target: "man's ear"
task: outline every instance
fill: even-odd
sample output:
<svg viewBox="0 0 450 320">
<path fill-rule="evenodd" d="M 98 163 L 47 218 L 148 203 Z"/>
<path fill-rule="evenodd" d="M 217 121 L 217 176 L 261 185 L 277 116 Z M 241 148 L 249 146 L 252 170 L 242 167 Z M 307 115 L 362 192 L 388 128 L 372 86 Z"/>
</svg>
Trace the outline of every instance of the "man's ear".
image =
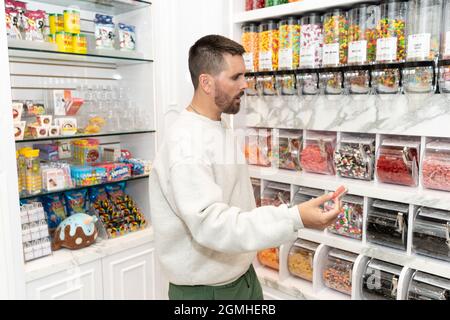
<svg viewBox="0 0 450 320">
<path fill-rule="evenodd" d="M 212 77 L 209 75 L 205 74 L 201 74 L 199 77 L 199 85 L 205 93 L 209 95 L 213 93 L 213 86 L 214 86 Z"/>
</svg>

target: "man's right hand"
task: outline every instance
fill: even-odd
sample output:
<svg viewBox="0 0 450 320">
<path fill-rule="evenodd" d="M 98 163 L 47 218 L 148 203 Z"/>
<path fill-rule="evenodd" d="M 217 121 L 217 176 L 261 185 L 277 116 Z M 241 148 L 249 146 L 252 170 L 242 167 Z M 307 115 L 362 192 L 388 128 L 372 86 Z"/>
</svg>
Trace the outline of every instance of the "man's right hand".
<svg viewBox="0 0 450 320">
<path fill-rule="evenodd" d="M 317 229 L 318 230 L 323 230 L 334 223 L 340 214 L 343 210 L 339 199 L 333 199 L 333 193 L 330 193 L 300 204 L 299 203 L 298 207 L 303 224 L 305 228 Z M 326 202 L 334 200 L 335 206 L 333 210 L 325 212 L 319 207 Z"/>
</svg>

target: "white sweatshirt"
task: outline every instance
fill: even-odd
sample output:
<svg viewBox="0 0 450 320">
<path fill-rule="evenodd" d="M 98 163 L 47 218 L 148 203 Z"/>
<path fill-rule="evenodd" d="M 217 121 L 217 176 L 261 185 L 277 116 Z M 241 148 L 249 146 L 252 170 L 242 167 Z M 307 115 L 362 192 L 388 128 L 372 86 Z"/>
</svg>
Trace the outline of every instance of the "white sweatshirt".
<svg viewBox="0 0 450 320">
<path fill-rule="evenodd" d="M 200 115 L 183 110 L 168 132 L 155 159 L 150 181 L 151 218 L 155 234 L 156 251 L 162 267 L 171 283 L 179 285 L 222 285 L 234 281 L 246 272 L 253 261 L 257 250 L 278 246 L 286 242 L 296 239 L 298 230 L 303 226 L 297 207 L 288 208 L 287 204 L 279 207 L 268 206 L 255 209 L 255 201 L 247 167 L 239 142 L 225 124 L 219 121 L 214 121 Z"/>
</svg>

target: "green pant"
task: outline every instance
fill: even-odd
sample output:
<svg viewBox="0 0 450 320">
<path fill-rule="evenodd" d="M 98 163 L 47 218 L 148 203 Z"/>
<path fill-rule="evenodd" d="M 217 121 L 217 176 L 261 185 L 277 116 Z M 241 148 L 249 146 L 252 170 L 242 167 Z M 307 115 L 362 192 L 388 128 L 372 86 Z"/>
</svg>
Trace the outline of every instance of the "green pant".
<svg viewBox="0 0 450 320">
<path fill-rule="evenodd" d="M 249 270 L 242 276 L 230 284 L 219 286 L 206 286 L 202 285 L 194 286 L 189 286 L 175 285 L 170 282 L 169 289 L 169 299 L 172 300 L 263 300 L 263 296 L 262 289 L 253 266 L 250 266 Z"/>
</svg>

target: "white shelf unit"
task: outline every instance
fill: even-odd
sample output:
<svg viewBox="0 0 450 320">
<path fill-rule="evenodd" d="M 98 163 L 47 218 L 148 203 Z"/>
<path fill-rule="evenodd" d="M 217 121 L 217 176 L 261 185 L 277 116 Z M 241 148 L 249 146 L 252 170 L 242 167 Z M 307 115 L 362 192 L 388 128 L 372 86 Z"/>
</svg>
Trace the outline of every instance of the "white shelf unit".
<svg viewBox="0 0 450 320">
<path fill-rule="evenodd" d="M 287 254 L 292 244 L 285 244 L 280 247 L 280 272 L 271 270 L 255 262 L 257 272 L 264 286 L 299 299 L 361 299 L 361 276 L 365 265 L 371 257 L 403 266 L 399 284 L 397 299 L 405 299 L 410 277 L 414 270 L 419 270 L 450 279 L 450 263 L 414 254 L 412 243 L 412 228 L 417 207 L 426 206 L 444 210 L 450 210 L 450 192 L 425 189 L 420 178 L 418 187 L 414 188 L 382 183 L 378 181 L 363 181 L 339 177 L 253 166 L 249 166 L 250 176 L 261 180 L 261 194 L 267 181 L 272 181 L 290 184 L 292 192 L 299 186 L 321 189 L 325 191 L 333 191 L 340 185 L 347 185 L 350 194 L 364 197 L 363 237 L 360 241 L 336 235 L 329 232 L 304 229 L 299 231 L 299 238 L 319 243 L 321 244 L 314 259 L 315 270 L 320 270 L 327 252 L 331 247 L 352 252 L 359 255 L 354 265 L 352 296 L 347 296 L 323 286 L 320 272 L 315 271 L 313 283 L 291 276 L 287 269 Z M 423 156 L 425 144 L 432 138 L 449 136 L 444 126 L 438 125 L 443 120 L 435 116 L 431 117 L 419 112 L 418 117 L 424 116 L 424 121 L 430 121 L 422 125 L 414 123 L 410 129 L 404 129 L 404 126 L 398 127 L 393 122 L 386 126 L 377 127 L 378 123 L 371 128 L 356 118 L 355 125 L 351 125 L 351 120 L 345 122 L 340 118 L 335 122 L 333 117 L 338 117 L 339 111 L 344 114 L 358 113 L 356 107 L 366 100 L 361 100 L 341 106 L 339 110 L 328 106 L 330 102 L 320 101 L 316 122 L 303 122 L 304 125 L 294 127 L 262 125 L 259 127 L 275 129 L 274 136 L 277 136 L 277 129 L 293 129 L 302 131 L 304 138 L 311 129 L 335 132 L 338 140 L 343 133 L 370 133 L 375 137 L 376 151 L 385 135 L 405 135 L 413 137 L 421 141 L 420 160 Z M 379 199 L 407 203 L 410 208 L 407 250 L 405 252 L 368 243 L 366 237 L 367 211 L 372 199 Z M 235 41 L 240 42 L 242 24 L 249 22 L 259 22 L 263 20 L 312 12 L 323 12 L 332 7 L 350 7 L 355 4 L 368 1 L 348 1 L 306 0 L 293 3 L 244 12 L 245 4 L 243 0 L 233 0 L 230 35 Z M 387 105 L 382 110 L 382 119 L 376 118 L 377 111 L 374 107 L 369 114 L 373 121 L 392 118 L 400 120 L 408 118 L 406 110 L 388 110 Z M 245 114 L 246 102 L 244 102 L 240 113 L 233 117 L 233 128 L 240 129 L 248 127 Z M 315 107 L 308 106 L 312 109 L 304 112 L 305 117 L 313 119 Z M 404 109 L 408 103 L 402 96 L 396 102 Z M 269 107 L 275 98 L 268 96 L 263 105 Z M 368 98 L 370 106 L 376 106 L 372 96 Z M 332 97 L 337 101 L 331 104 L 339 104 L 339 98 Z M 323 117 L 325 124 L 319 124 Z"/>
<path fill-rule="evenodd" d="M 51 13 L 62 13 L 69 5 L 79 7 L 81 15 L 81 33 L 87 34 L 89 50 L 87 55 L 55 52 L 51 45 L 22 41 L 12 41 L 6 43 L 5 23 L 2 16 L 0 30 L 2 35 L 1 64 L 9 65 L 10 75 L 5 73 L 0 95 L 5 109 L 2 115 L 7 115 L 7 125 L 1 127 L 1 137 L 9 137 L 7 144 L 18 147 L 30 146 L 43 140 L 13 141 L 13 122 L 9 119 L 11 102 L 15 100 L 35 100 L 52 107 L 48 93 L 52 90 L 61 89 L 76 90 L 81 86 L 113 86 L 122 87 L 133 102 L 125 112 L 143 116 L 139 127 L 131 128 L 123 125 L 115 131 L 102 133 L 96 137 L 101 143 L 120 143 L 122 149 L 128 149 L 135 158 L 154 160 L 157 147 L 157 118 L 155 86 L 154 37 L 154 7 L 149 1 L 117 0 L 102 4 L 94 0 L 64 1 L 43 0 L 26 2 L 29 10 L 41 9 Z M 9 297 L 48 298 L 119 298 L 153 299 L 161 296 L 157 288 L 162 278 L 154 274 L 156 266 L 153 249 L 153 231 L 151 227 L 148 178 L 130 181 L 127 185 L 127 192 L 131 195 L 145 215 L 149 225 L 147 229 L 114 239 L 99 239 L 93 246 L 74 252 L 64 249 L 55 252 L 50 256 L 23 264 L 21 244 L 20 218 L 17 187 L 16 164 L 13 155 L 15 151 L 9 150 L 8 167 L 13 174 L 2 180 L 15 181 L 6 200 L 2 201 L 1 212 L 12 218 L 15 229 L 13 233 L 17 250 L 9 253 L 21 262 L 15 278 L 18 289 L 9 292 Z M 137 50 L 129 53 L 113 50 L 95 50 L 94 27 L 94 13 L 113 14 L 115 24 L 120 22 L 136 26 Z M 82 291 L 70 278 L 74 277 L 83 282 L 82 270 L 84 266 L 91 271 L 103 268 L 103 272 L 88 278 Z M 106 287 L 102 274 L 114 273 L 125 286 L 119 287 Z M 39 293 L 45 283 L 55 283 L 55 287 L 50 288 L 53 293 L 48 296 Z M 148 280 L 146 287 L 133 293 L 129 286 L 139 286 L 143 276 Z M 0 3 L 0 11 L 4 12 L 4 4 Z M 122 115 L 119 111 L 115 118 L 120 119 Z M 54 279 L 61 279 L 62 286 Z"/>
</svg>

